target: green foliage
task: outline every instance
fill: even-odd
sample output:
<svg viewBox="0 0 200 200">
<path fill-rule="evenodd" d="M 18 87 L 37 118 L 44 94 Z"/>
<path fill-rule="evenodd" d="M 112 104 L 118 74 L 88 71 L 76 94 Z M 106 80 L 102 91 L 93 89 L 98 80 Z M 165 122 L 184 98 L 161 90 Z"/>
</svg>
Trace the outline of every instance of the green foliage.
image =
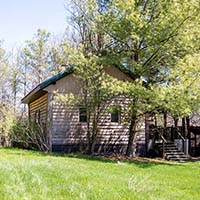
<svg viewBox="0 0 200 200">
<path fill-rule="evenodd" d="M 76 75 L 82 88 L 80 90 L 80 96 L 70 94 L 57 96 L 56 101 L 66 104 L 80 104 L 87 108 L 87 117 L 89 120 L 93 119 L 92 124 L 88 122 L 88 141 L 98 134 L 98 122 L 102 110 L 111 99 L 119 95 L 126 95 L 131 99 L 129 107 L 126 111 L 130 125 L 130 133 L 135 131 L 136 124 L 145 113 L 150 112 L 167 112 L 171 114 L 176 118 L 189 115 L 194 110 L 198 110 L 200 105 L 199 84 L 199 65 L 200 5 L 198 1 L 194 0 L 172 0 L 168 1 L 152 0 L 129 0 L 125 1 L 117 0 L 70 0 L 67 9 L 71 22 L 73 36 L 70 40 L 63 38 L 56 44 L 50 44 L 50 34 L 45 30 L 38 30 L 33 39 L 28 41 L 26 45 L 20 53 L 20 60 L 17 68 L 10 67 L 5 50 L 0 47 L 0 104 L 2 108 L 0 112 L 4 113 L 6 109 L 16 106 L 17 93 L 22 86 L 19 87 L 19 83 L 24 85 L 24 94 L 31 88 L 49 76 L 52 71 L 53 65 L 56 65 L 54 72 L 60 71 L 63 67 L 63 63 L 67 66 L 72 65 L 76 67 Z M 110 67 L 127 68 L 134 74 L 132 82 L 121 82 L 105 73 L 106 69 Z M 1 121 L 4 127 L 6 121 L 11 124 L 10 116 L 6 114 L 6 117 L 0 117 Z M 9 102 L 13 97 L 14 103 Z M 11 73 L 12 77 L 8 78 Z"/>
<path fill-rule="evenodd" d="M 80 97 L 79 96 L 75 96 L 75 95 L 71 93 L 67 94 L 62 94 L 55 92 L 54 93 L 54 102 L 59 104 L 62 105 L 62 104 L 64 105 L 71 106 L 80 105 L 81 103 Z"/>
<path fill-rule="evenodd" d="M 115 0 L 108 4 L 107 11 L 104 15 L 104 24 L 103 28 L 111 39 L 112 45 L 108 45 L 104 59 L 105 63 L 112 65 L 122 65 L 132 70 L 135 75 L 136 79 L 133 83 L 133 87 L 128 87 L 130 96 L 134 99 L 133 104 L 130 108 L 134 108 L 134 112 L 141 114 L 147 112 L 170 112 L 175 118 L 189 115 L 192 110 L 196 109 L 199 105 L 199 85 L 198 78 L 199 46 L 200 20 L 200 7 L 199 2 L 193 0 L 187 1 L 178 0 L 166 1 L 156 1 L 152 0 L 146 1 L 139 1 L 133 0 L 125 1 Z M 138 84 L 137 80 L 142 80 L 144 84 Z"/>
<path fill-rule="evenodd" d="M 1 145 L 6 146 L 10 146 L 10 132 L 12 129 L 13 124 L 14 126 L 15 117 L 14 113 L 4 105 L 0 105 L 0 133 L 1 141 Z"/>
<path fill-rule="evenodd" d="M 125 1 L 116 0 L 101 4 L 102 2 L 91 0 L 86 1 L 72 0 L 72 4 L 75 12 L 72 15 L 72 24 L 79 34 L 80 40 L 80 44 L 72 48 L 67 43 L 63 45 L 64 52 L 68 55 L 68 62 L 77 67 L 77 74 L 83 86 L 82 92 L 83 96 L 83 104 L 95 114 L 102 103 L 114 96 L 122 94 L 129 96 L 131 102 L 127 110 L 128 116 L 128 121 L 130 121 L 130 147 L 133 142 L 137 124 L 141 117 L 148 112 L 170 112 L 175 118 L 187 115 L 191 112 L 192 107 L 187 105 L 191 99 L 190 95 L 187 96 L 185 81 L 179 82 L 179 86 L 168 82 L 170 78 L 175 72 L 179 64 L 189 55 L 193 55 L 200 50 L 197 42 L 193 42 L 198 39 L 200 19 L 199 13 L 200 7 L 199 3 L 193 0 L 188 1 L 176 0 L 169 1 L 145 0 L 139 1 L 133 0 Z M 131 83 L 117 81 L 107 76 L 104 72 L 105 67 L 117 67 L 123 67 L 131 70 L 134 74 L 134 79 Z M 198 96 L 190 91 L 193 98 Z M 106 5 L 105 9 L 102 11 L 102 5 Z"/>
<path fill-rule="evenodd" d="M 152 0 L 146 1 L 140 1 L 130 0 L 125 2 L 118 0 L 116 0 L 111 3 L 105 16 L 105 28 L 108 33 L 114 42 L 114 45 L 110 45 L 108 49 L 108 59 L 112 62 L 116 64 L 122 63 L 133 70 L 137 77 L 141 76 L 148 82 L 154 82 L 163 81 L 163 79 L 166 75 L 167 70 L 174 66 L 178 61 L 186 55 L 196 52 L 198 49 L 198 42 L 193 42 L 198 39 L 199 29 L 199 3 L 193 0 L 189 1 L 174 0 L 170 1 L 156 1 Z"/>
<path fill-rule="evenodd" d="M 199 90 L 200 82 L 199 83 L 200 68 L 199 66 L 200 58 L 199 54 L 194 54 L 192 55 L 188 55 L 181 59 L 174 68 L 169 71 L 169 75 L 165 85 L 161 85 L 154 87 L 154 91 L 158 94 L 156 98 L 154 103 L 164 111 L 171 113 L 175 118 L 184 117 L 190 115 L 194 111 L 198 111 L 200 104 L 200 94 Z"/>
<path fill-rule="evenodd" d="M 122 93 L 122 86 L 120 82 L 116 79 L 112 78 L 112 77 L 105 73 L 105 68 L 102 64 L 101 58 L 92 53 L 85 53 L 86 48 L 82 45 L 76 48 L 67 43 L 63 44 L 63 49 L 66 55 L 68 55 L 68 62 L 73 66 L 75 66 L 75 75 L 78 79 L 77 84 L 81 85 L 80 89 L 79 94 L 69 94 L 63 95 L 57 94 L 56 101 L 62 103 L 74 105 L 80 105 L 86 109 L 87 113 L 87 128 L 88 148 L 88 152 L 92 152 L 95 145 L 96 139 L 98 135 L 98 124 L 101 116 L 105 111 L 108 105 L 108 101 L 113 98 Z"/>
</svg>

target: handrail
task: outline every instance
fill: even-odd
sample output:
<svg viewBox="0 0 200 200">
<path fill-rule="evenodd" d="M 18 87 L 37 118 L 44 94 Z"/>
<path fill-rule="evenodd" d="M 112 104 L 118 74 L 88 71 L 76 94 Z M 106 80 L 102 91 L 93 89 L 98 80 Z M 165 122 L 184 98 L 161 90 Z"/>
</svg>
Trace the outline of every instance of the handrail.
<svg viewBox="0 0 200 200">
<path fill-rule="evenodd" d="M 185 141 L 185 139 L 179 130 L 177 130 L 178 135 L 180 136 L 183 141 Z"/>
<path fill-rule="evenodd" d="M 155 127 L 151 130 L 156 131 L 159 133 L 159 137 L 162 141 L 163 151 L 163 159 L 164 157 L 165 149 L 165 145 L 167 142 L 167 141 L 164 136 L 164 131 L 165 133 L 166 128 L 162 127 Z M 187 145 L 186 142 L 187 141 L 185 137 L 183 136 L 181 131 L 176 127 L 172 127 L 173 129 L 171 130 L 174 130 L 175 130 L 177 134 L 182 141 L 182 149 L 185 154 L 187 154 L 186 151 L 187 151 L 186 148 L 188 146 L 184 146 Z M 175 131 L 173 131 L 172 135 L 174 132 Z M 173 135 L 172 138 L 174 139 Z"/>
<path fill-rule="evenodd" d="M 186 154 L 185 146 L 185 142 L 186 140 L 183 136 L 181 132 L 176 128 L 177 134 L 179 135 L 183 142 L 182 143 L 182 149 L 185 154 Z"/>
<path fill-rule="evenodd" d="M 162 155 L 164 159 L 165 156 L 165 143 L 167 143 L 167 142 L 163 135 L 160 135 L 161 138 L 163 142 L 162 143 L 162 152 L 163 150 Z"/>
<path fill-rule="evenodd" d="M 161 136 L 160 136 L 164 143 L 167 143 L 167 141 L 163 136 L 162 134 Z"/>
</svg>

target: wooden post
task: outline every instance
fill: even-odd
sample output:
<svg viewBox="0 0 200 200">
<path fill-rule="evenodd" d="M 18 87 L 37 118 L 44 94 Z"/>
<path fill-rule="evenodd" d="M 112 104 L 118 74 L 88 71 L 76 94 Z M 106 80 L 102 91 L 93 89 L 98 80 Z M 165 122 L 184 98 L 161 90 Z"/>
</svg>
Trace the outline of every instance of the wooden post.
<svg viewBox="0 0 200 200">
<path fill-rule="evenodd" d="M 166 135 L 167 131 L 167 113 L 165 111 L 163 115 L 164 125 L 164 133 L 162 134 Z"/>
<path fill-rule="evenodd" d="M 164 120 L 164 127 L 166 130 L 167 126 L 167 113 L 165 111 L 163 116 Z"/>
<path fill-rule="evenodd" d="M 188 139 L 188 152 L 191 153 L 191 147 L 190 134 L 191 134 L 190 131 L 190 119 L 188 115 L 186 118 L 186 124 L 185 135 L 185 139 Z"/>
<path fill-rule="evenodd" d="M 180 119 L 176 118 L 174 120 L 175 131 L 174 132 L 175 134 L 173 139 L 177 138 L 177 134 L 178 124 L 178 120 Z"/>
<path fill-rule="evenodd" d="M 182 133 L 185 138 L 185 136 L 187 134 L 185 134 L 187 126 L 185 117 L 183 117 L 182 120 Z"/>
<path fill-rule="evenodd" d="M 163 148 L 165 148 L 164 144 L 164 140 L 162 144 L 163 152 L 163 160 L 165 157 L 165 149 Z"/>
<path fill-rule="evenodd" d="M 186 125 L 185 134 L 185 138 L 188 138 L 189 134 L 190 120 L 189 116 L 187 117 L 186 118 Z"/>
</svg>

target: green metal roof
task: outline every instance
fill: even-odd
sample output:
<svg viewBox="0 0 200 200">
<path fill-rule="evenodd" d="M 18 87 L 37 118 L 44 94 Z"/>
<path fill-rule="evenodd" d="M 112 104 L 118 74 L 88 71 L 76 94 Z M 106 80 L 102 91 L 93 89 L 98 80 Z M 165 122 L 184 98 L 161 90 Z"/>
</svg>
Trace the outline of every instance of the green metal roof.
<svg viewBox="0 0 200 200">
<path fill-rule="evenodd" d="M 52 84 L 64 77 L 74 72 L 74 67 L 68 67 L 65 71 L 58 73 L 60 74 L 55 75 L 52 77 L 48 79 L 40 84 L 39 83 L 40 89 L 44 89 L 45 88 L 51 84 Z"/>
<path fill-rule="evenodd" d="M 74 72 L 75 71 L 75 67 L 69 66 L 71 67 L 68 67 L 65 71 L 58 73 L 60 74 L 55 75 L 41 83 L 31 91 L 21 100 L 23 104 L 24 103 L 28 103 L 30 102 L 32 97 L 33 97 L 33 95 L 37 94 L 37 96 L 40 91 L 41 93 L 42 95 L 43 93 L 41 91 L 45 88 L 52 84 L 57 83 L 55 82 Z M 128 75 L 129 75 L 134 81 L 135 77 L 134 73 L 130 70 L 124 67 L 114 66 L 124 73 Z"/>
<path fill-rule="evenodd" d="M 55 82 L 74 72 L 74 67 L 68 67 L 65 71 L 58 73 L 60 74 L 55 75 L 48 79 L 38 85 L 25 96 L 21 101 L 23 103 L 29 103 L 31 97 L 35 94 L 39 92 L 43 89 L 54 83 L 57 83 Z"/>
</svg>

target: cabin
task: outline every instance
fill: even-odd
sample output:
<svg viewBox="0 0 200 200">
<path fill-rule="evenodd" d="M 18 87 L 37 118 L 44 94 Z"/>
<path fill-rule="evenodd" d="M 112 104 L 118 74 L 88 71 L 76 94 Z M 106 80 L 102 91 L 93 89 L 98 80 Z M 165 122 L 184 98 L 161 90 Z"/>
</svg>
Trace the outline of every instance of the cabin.
<svg viewBox="0 0 200 200">
<path fill-rule="evenodd" d="M 33 120 L 41 126 L 45 133 L 48 146 L 50 151 L 55 152 L 70 152 L 81 151 L 86 146 L 87 140 L 87 121 L 86 112 L 84 108 L 80 106 L 71 106 L 61 104 L 55 101 L 55 92 L 61 94 L 82 94 L 81 84 L 76 75 L 76 72 L 73 67 L 68 67 L 65 71 L 54 76 L 41 83 L 26 95 L 22 100 L 22 102 L 28 105 L 29 118 Z M 168 160 L 179 161 L 187 161 L 190 155 L 193 156 L 200 156 L 200 118 L 197 114 L 191 115 L 189 121 L 185 122 L 187 125 L 187 132 L 184 124 L 179 122 L 176 127 L 173 124 L 173 119 L 168 115 L 164 114 L 158 118 L 154 115 L 146 114 L 137 128 L 137 132 L 135 141 L 136 153 L 137 156 L 145 156 L 154 157 L 161 156 Z M 106 154 L 125 154 L 128 142 L 128 127 L 125 114 L 119 111 L 115 112 L 109 111 L 108 107 L 107 111 L 102 113 L 101 119 L 98 125 L 99 130 L 95 147 L 95 152 Z M 116 67 L 110 67 L 104 69 L 106 73 L 113 77 L 123 81 L 133 81 L 134 77 L 132 73 L 126 69 L 120 69 Z M 128 104 L 129 99 L 122 95 L 109 101 L 109 107 L 118 106 L 122 109 L 126 107 Z"/>
<path fill-rule="evenodd" d="M 65 71 L 54 76 L 40 84 L 26 95 L 22 100 L 22 102 L 28 105 L 29 118 L 40 124 L 43 128 L 45 130 L 47 141 L 50 151 L 57 152 L 70 152 L 79 151 L 85 147 L 87 141 L 86 136 L 87 132 L 86 113 L 83 107 L 64 105 L 55 101 L 55 92 L 59 94 L 81 94 L 82 92 L 81 84 L 76 75 L 76 72 L 73 67 L 68 67 Z M 99 125 L 99 132 L 94 150 L 98 153 L 110 154 L 111 153 L 124 154 L 126 150 L 128 141 L 128 127 L 125 122 L 126 118 L 120 111 L 114 112 L 108 109 L 102 114 Z M 116 67 L 110 67 L 104 69 L 106 73 L 113 77 L 123 81 L 133 81 L 133 74 L 126 69 L 120 69 Z M 146 151 L 145 132 L 145 126 L 143 121 L 138 128 L 138 132 L 136 140 L 136 154 L 139 156 L 144 156 Z M 120 96 L 109 102 L 109 107 L 117 106 L 123 109 L 128 103 L 128 99 L 124 96 Z"/>
</svg>

